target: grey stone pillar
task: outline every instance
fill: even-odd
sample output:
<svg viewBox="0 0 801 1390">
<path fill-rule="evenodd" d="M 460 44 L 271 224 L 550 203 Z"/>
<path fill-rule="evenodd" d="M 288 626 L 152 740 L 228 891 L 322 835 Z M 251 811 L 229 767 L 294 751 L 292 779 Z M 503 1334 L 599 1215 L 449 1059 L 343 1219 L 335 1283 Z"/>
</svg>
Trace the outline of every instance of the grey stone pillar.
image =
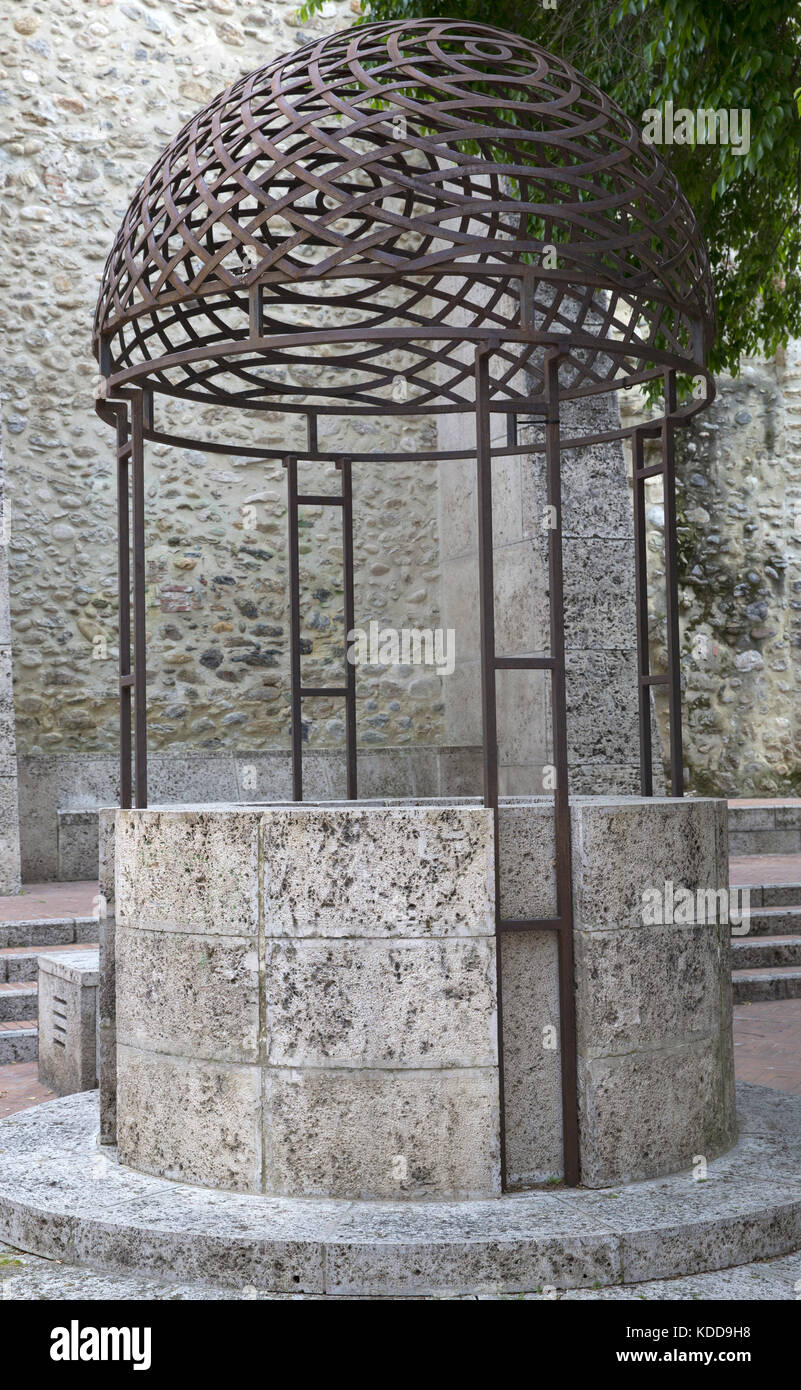
<svg viewBox="0 0 801 1390">
<path fill-rule="evenodd" d="M 637 793 L 639 785 L 632 509 L 623 448 L 619 441 L 563 451 L 562 461 L 568 735 L 571 790 L 580 793 Z M 547 532 L 543 529 L 544 469 L 542 453 L 522 454 L 493 461 L 496 651 L 506 655 L 549 650 Z M 481 745 L 481 724 L 475 462 L 471 459 L 439 462 L 442 625 L 455 631 L 456 668 L 443 682 L 448 743 Z M 542 771 L 552 763 L 550 685 L 546 672 L 501 672 L 497 681 L 500 793 L 525 796 L 548 790 Z M 612 396 L 563 404 L 562 427 L 565 438 L 619 427 L 617 399 Z M 438 421 L 440 447 L 470 448 L 474 437 L 471 417 L 453 415 Z M 503 445 L 505 423 L 500 415 L 493 417 L 493 444 Z"/>
<path fill-rule="evenodd" d="M 102 808 L 99 813 L 99 976 L 97 1004 L 97 1068 L 100 1093 L 100 1122 L 99 1143 L 113 1145 L 117 1142 L 117 1069 L 116 1046 L 116 1007 L 115 830 L 116 808 Z"/>
<path fill-rule="evenodd" d="M 12 672 L 12 659 L 8 575 L 8 522 L 4 507 L 4 468 L 2 450 L 2 421 L 0 418 L 0 894 L 17 894 L 21 890 L 17 769 Z"/>
</svg>

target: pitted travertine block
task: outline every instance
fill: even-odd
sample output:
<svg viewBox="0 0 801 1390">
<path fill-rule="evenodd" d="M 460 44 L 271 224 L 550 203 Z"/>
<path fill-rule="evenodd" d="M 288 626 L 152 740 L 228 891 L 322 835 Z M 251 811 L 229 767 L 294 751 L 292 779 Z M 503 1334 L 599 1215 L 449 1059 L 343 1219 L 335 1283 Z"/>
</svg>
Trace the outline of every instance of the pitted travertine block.
<svg viewBox="0 0 801 1390">
<path fill-rule="evenodd" d="M 38 1072 L 40 1081 L 58 1095 L 67 1095 L 93 1089 L 97 1084 L 97 1026 L 98 951 L 90 949 L 41 954 L 38 959 L 38 1029 L 39 1033 Z"/>
<path fill-rule="evenodd" d="M 488 1196 L 500 1191 L 493 814 L 477 806 L 186 807 L 117 813 L 117 936 L 118 1140 L 121 1160 L 142 1170 L 235 1190 L 299 1196 L 373 1197 Z"/>
<path fill-rule="evenodd" d="M 259 921 L 258 879 L 260 812 L 258 808 L 171 808 L 163 810 L 119 811 L 117 818 L 116 867 L 117 925 L 163 927 L 167 930 L 257 936 Z"/>
<path fill-rule="evenodd" d="M 587 1187 L 602 1187 L 690 1168 L 697 1154 L 710 1158 L 726 1150 L 736 1139 L 731 1031 L 731 987 L 727 927 L 713 920 L 650 922 L 644 914 L 643 892 L 656 889 L 667 906 L 678 889 L 718 890 L 729 886 L 725 803 L 708 799 L 571 797 L 572 860 L 581 1179 Z M 531 932 L 503 940 L 502 959 L 506 1139 L 510 1187 L 523 1188 L 563 1174 L 558 1132 L 561 1116 L 559 1049 L 552 1046 L 559 1029 L 559 1003 L 555 985 L 556 943 L 549 933 Z M 500 808 L 502 906 L 505 915 L 521 917 L 553 913 L 552 865 L 553 817 L 551 804 L 542 800 Z M 519 851 L 504 868 L 504 848 Z"/>
<path fill-rule="evenodd" d="M 272 936 L 473 936 L 494 934 L 494 859 L 487 837 L 487 812 L 481 807 L 437 806 L 375 808 L 312 808 L 270 812 L 264 820 L 264 914 L 266 934 Z"/>
<path fill-rule="evenodd" d="M 495 989 L 495 947 L 493 939 L 423 941 L 401 937 L 391 944 L 365 938 L 268 942 L 265 978 L 269 1062 L 277 1066 L 308 1067 L 347 1066 L 357 1060 L 362 1067 L 494 1067 L 498 1058 L 495 1010 L 486 1006 Z"/>
<path fill-rule="evenodd" d="M 493 828 L 491 812 L 473 804 L 185 807 L 117 813 L 118 981 L 120 1154 L 132 1166 L 209 1185 L 288 1196 L 404 1198 L 486 1196 L 500 1190 Z M 676 1171 L 726 1150 L 735 1138 L 728 929 L 714 920 L 652 922 L 644 912 L 644 891 L 717 890 L 727 885 L 726 807 L 709 799 L 571 798 L 580 1146 L 583 1184 L 597 1188 Z M 505 1132 L 509 1186 L 520 1190 L 561 1176 L 562 1109 L 556 935 L 543 930 L 508 934 L 502 941 Z M 501 805 L 501 904 L 504 917 L 551 916 L 555 910 L 552 803 L 545 799 Z"/>
<path fill-rule="evenodd" d="M 117 1034 L 128 1045 L 179 1056 L 249 1063 L 259 1061 L 259 956 L 256 942 L 249 938 L 118 927 L 116 940 L 118 1005 Z"/>
</svg>

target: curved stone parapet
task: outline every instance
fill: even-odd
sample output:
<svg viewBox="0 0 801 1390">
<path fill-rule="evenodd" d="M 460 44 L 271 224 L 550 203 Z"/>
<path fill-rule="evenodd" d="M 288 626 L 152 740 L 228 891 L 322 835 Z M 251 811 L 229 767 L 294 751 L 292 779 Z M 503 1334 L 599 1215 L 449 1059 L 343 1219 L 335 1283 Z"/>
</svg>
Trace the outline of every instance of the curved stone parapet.
<svg viewBox="0 0 801 1390">
<path fill-rule="evenodd" d="M 436 803 L 167 807 L 116 813 L 118 1136 L 121 1162 L 160 1176 L 235 1191 L 297 1197 L 471 1199 L 500 1193 L 500 1130 L 493 812 L 476 804 Z M 727 887 L 726 803 L 703 799 L 571 798 L 581 1174 L 584 1186 L 601 1187 L 673 1173 L 723 1153 L 735 1140 L 728 910 L 715 896 Z M 552 931 L 516 931 L 501 940 L 507 1186 L 520 1190 L 561 1179 L 562 1136 L 556 938 Z M 501 914 L 518 919 L 553 916 L 553 819 L 548 800 L 503 803 L 499 819 Z"/>
<path fill-rule="evenodd" d="M 118 1141 L 122 1161 L 148 1172 L 228 1189 L 298 1196 L 391 1197 L 478 1197 L 500 1192 L 498 1069 L 494 920 L 494 856 L 491 812 L 480 807 L 179 807 L 117 813 Z"/>
</svg>

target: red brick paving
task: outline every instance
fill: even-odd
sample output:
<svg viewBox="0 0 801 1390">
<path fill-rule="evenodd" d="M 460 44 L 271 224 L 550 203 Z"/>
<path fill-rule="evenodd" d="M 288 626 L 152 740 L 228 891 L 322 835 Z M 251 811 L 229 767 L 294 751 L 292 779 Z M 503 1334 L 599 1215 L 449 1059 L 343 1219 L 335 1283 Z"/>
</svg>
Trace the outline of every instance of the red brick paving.
<svg viewBox="0 0 801 1390">
<path fill-rule="evenodd" d="M 0 1067 L 0 1119 L 18 1111 L 54 1098 L 56 1094 L 38 1083 L 38 1062 L 22 1062 Z"/>
<path fill-rule="evenodd" d="M 96 909 L 95 904 L 98 893 L 97 880 L 83 881 L 36 883 L 23 885 L 23 891 L 20 895 L 0 896 L 0 921 L 19 921 L 51 918 L 55 919 L 91 915 Z"/>
<path fill-rule="evenodd" d="M 737 1005 L 734 1009 L 734 1046 L 735 1070 L 738 1079 L 801 1095 L 801 999 L 784 1000 Z"/>
<path fill-rule="evenodd" d="M 754 855 L 729 858 L 730 884 L 751 886 L 764 885 L 788 885 L 801 884 L 801 854 L 789 855 Z"/>
<path fill-rule="evenodd" d="M 783 798 L 734 798 L 728 800 L 728 806 L 734 808 L 761 808 L 777 806 L 801 806 L 801 798 L 791 797 Z"/>
</svg>

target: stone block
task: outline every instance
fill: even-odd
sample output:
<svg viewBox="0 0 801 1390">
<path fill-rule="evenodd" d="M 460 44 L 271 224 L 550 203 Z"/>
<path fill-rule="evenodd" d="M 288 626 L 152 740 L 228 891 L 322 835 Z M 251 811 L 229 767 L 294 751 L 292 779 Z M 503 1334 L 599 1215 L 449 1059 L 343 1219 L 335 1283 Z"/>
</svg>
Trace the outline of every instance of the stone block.
<svg viewBox="0 0 801 1390">
<path fill-rule="evenodd" d="M 795 829 L 740 830 L 733 830 L 729 832 L 730 855 L 734 856 L 787 854 L 796 854 L 801 852 L 801 830 Z"/>
<path fill-rule="evenodd" d="M 773 830 L 779 823 L 774 806 L 741 806 L 735 804 L 729 808 L 729 823 L 732 831 Z"/>
<path fill-rule="evenodd" d="M 104 1144 L 116 1144 L 116 1101 L 117 1079 L 116 1040 L 116 961 L 115 948 L 116 924 L 114 916 L 107 911 L 101 913 L 98 925 L 99 933 L 99 975 L 97 1005 L 97 1062 L 100 1097 L 100 1126 L 99 1143 Z"/>
<path fill-rule="evenodd" d="M 578 1042 L 579 1050 L 585 1057 L 605 1056 L 669 1046 L 679 1039 L 712 1038 L 718 1034 L 721 1021 L 719 978 L 721 970 L 717 930 L 714 925 L 685 926 L 650 926 L 639 932 L 633 948 L 630 932 L 620 930 L 575 932 Z"/>
<path fill-rule="evenodd" d="M 498 757 L 502 766 L 532 769 L 527 790 L 530 797 L 544 790 L 541 783 L 532 785 L 536 769 L 552 761 L 550 674 L 543 671 L 512 670 L 499 671 L 496 682 Z"/>
<path fill-rule="evenodd" d="M 235 808 L 199 808 L 192 811 L 181 809 L 118 812 L 116 852 L 116 913 L 118 925 L 255 937 L 258 933 L 259 915 L 258 889 L 259 813 Z"/>
<path fill-rule="evenodd" d="M 443 593 L 441 607 L 441 623 L 443 627 L 453 629 L 455 633 L 456 657 L 458 664 L 478 657 L 480 650 L 479 594 L 478 569 L 475 556 L 472 552 L 459 559 L 448 562 L 448 581 Z"/>
<path fill-rule="evenodd" d="M 557 940 L 552 932 L 516 932 L 503 935 L 501 950 L 501 983 L 503 1007 L 504 1090 L 506 1134 L 507 1183 L 511 1190 L 525 1189 L 563 1174 L 561 1074 L 559 1044 L 559 1005 Z"/>
<path fill-rule="evenodd" d="M 579 1059 L 579 1096 L 582 1184 L 599 1188 L 691 1169 L 695 1155 L 712 1158 L 729 1146 L 737 1135 L 732 1116 L 725 1113 L 721 1091 L 721 1059 L 719 1046 L 706 1041 L 656 1052 L 642 1050 L 626 1055 Z"/>
<path fill-rule="evenodd" d="M 12 656 L 11 647 L 0 645 L 0 778 L 17 778 L 14 706 L 12 676 Z"/>
<path fill-rule="evenodd" d="M 499 810 L 499 850 L 501 915 L 505 918 L 548 917 L 555 915 L 556 901 L 554 819 L 552 798 L 541 798 L 535 802 L 527 801 L 522 804 L 502 804 Z"/>
<path fill-rule="evenodd" d="M 442 749 L 439 755 L 440 777 L 439 795 L 450 797 L 475 797 L 481 795 L 483 783 L 483 759 L 481 747 L 476 746 Z"/>
<path fill-rule="evenodd" d="M 634 578 L 632 544 L 630 538 L 623 540 L 596 539 L 589 545 L 584 537 L 563 541 L 565 635 L 566 647 L 585 651 L 609 649 L 624 651 L 631 648 L 636 626 L 634 603 Z"/>
<path fill-rule="evenodd" d="M 98 872 L 98 811 L 94 808 L 58 810 L 57 817 L 58 841 L 58 878 L 62 881 L 73 881 L 94 879 Z"/>
<path fill-rule="evenodd" d="M 181 931 L 133 929 L 116 926 L 117 1036 L 119 1045 L 210 1060 L 254 1063 L 259 1056 L 259 977 L 257 944 L 252 938 L 213 934 L 200 935 Z"/>
<path fill-rule="evenodd" d="M 496 652 L 500 655 L 514 655 L 529 652 L 547 652 L 549 645 L 549 603 L 547 593 L 547 568 L 543 564 L 539 549 L 533 542 L 524 540 L 496 551 L 494 562 L 495 622 L 495 638 Z M 478 628 L 476 611 L 476 633 Z"/>
<path fill-rule="evenodd" d="M 268 941 L 265 969 L 267 1060 L 271 1066 L 298 1067 L 424 1068 L 489 1067 L 497 1066 L 497 1029 L 494 943 L 493 939 L 428 941 L 401 939 L 393 943 L 363 939 Z"/>
<path fill-rule="evenodd" d="M 98 951 L 89 949 L 40 955 L 38 960 L 39 1080 L 58 1095 L 66 1095 L 95 1088 L 97 1084 L 97 993 L 99 974 Z"/>
<path fill-rule="evenodd" d="M 115 909 L 115 831 L 117 807 L 99 808 L 97 815 L 98 825 L 98 888 L 100 897 L 104 900 L 107 911 L 113 914 Z"/>
<path fill-rule="evenodd" d="M 257 1068 L 168 1056 L 118 1045 L 118 1146 L 120 1161 L 132 1167 L 166 1177 L 241 1192 L 261 1191 L 261 1075 Z"/>
<path fill-rule="evenodd" d="M 575 914 L 584 931 L 621 927 L 640 928 L 643 924 L 643 892 L 654 889 L 664 892 L 667 880 L 692 890 L 726 887 L 727 873 L 721 879 L 716 822 L 713 801 L 663 798 L 629 799 L 588 798 L 576 801 L 577 822 L 573 848 Z"/>
<path fill-rule="evenodd" d="M 312 808 L 265 812 L 263 826 L 264 922 L 269 936 L 410 936 L 423 937 L 492 935 L 494 931 L 494 849 L 491 811 L 483 807 L 409 808 L 338 808 L 334 810 Z"/>
<path fill-rule="evenodd" d="M 608 764 L 623 766 L 635 762 L 638 748 L 637 700 L 631 694 L 637 690 L 636 660 L 633 650 L 623 651 L 569 648 L 566 652 L 566 696 L 569 761 L 571 765 L 598 765 L 599 773 L 589 790 L 596 793 L 600 784 L 600 768 Z"/>
<path fill-rule="evenodd" d="M 443 564 L 465 554 L 475 556 L 477 543 L 476 479 L 475 468 L 461 460 L 440 460 L 437 466 L 438 478 L 438 497 L 440 512 L 440 551 Z"/>
<path fill-rule="evenodd" d="M 452 1072 L 354 1069 L 271 1070 L 265 1074 L 265 1185 L 271 1193 L 313 1196 L 390 1198 L 457 1198 L 500 1193 L 498 1085 L 496 1068 L 474 1069 L 463 1067 Z"/>
<path fill-rule="evenodd" d="M 117 813 L 117 1004 L 118 1138 L 123 1161 L 149 1171 L 244 1191 L 314 1193 L 331 1183 L 330 1195 L 443 1195 L 496 1192 L 499 1184 L 498 1077 L 492 815 L 483 806 L 408 805 L 187 809 Z M 152 1089 L 162 1087 L 174 1106 L 185 1106 L 185 1131 L 162 1097 L 146 1115 Z M 265 897 L 261 920 L 255 895 L 261 883 Z M 264 835 L 261 854 L 251 835 L 253 827 Z M 233 1135 L 241 1138 L 242 1154 L 232 1158 Z"/>
<path fill-rule="evenodd" d="M 16 777 L 0 777 L 0 894 L 17 894 L 20 890 L 20 850 L 18 816 L 18 791 Z"/>
</svg>

